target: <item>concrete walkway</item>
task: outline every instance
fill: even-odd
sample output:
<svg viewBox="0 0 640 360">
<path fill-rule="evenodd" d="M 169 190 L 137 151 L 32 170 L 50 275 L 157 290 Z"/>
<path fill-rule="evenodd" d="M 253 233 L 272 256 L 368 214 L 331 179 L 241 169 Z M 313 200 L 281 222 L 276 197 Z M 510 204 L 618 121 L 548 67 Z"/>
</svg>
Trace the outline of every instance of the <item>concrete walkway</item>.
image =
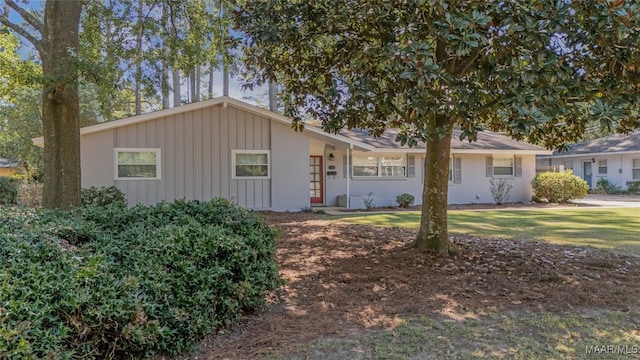
<svg viewBox="0 0 640 360">
<path fill-rule="evenodd" d="M 640 208 L 640 196 L 634 195 L 599 195 L 589 194 L 584 199 L 576 200 L 573 203 L 578 203 L 591 205 L 599 207 L 619 207 Z M 342 207 L 319 207 L 315 210 L 324 210 L 327 215 L 348 215 L 386 213 L 392 213 L 397 212 L 392 209 L 376 211 L 354 211 L 346 212 Z M 509 208 L 506 203 L 504 209 L 475 209 L 478 211 L 503 210 L 526 210 L 529 209 L 525 207 L 513 208 Z M 558 207 L 558 209 L 567 209 L 567 207 Z M 543 208 L 546 209 L 555 209 L 553 208 Z"/>
<path fill-rule="evenodd" d="M 573 202 L 587 204 L 598 206 L 607 207 L 633 207 L 635 208 L 640 207 L 640 196 L 636 195 L 597 195 L 589 194 L 583 199 L 577 200 Z"/>
</svg>

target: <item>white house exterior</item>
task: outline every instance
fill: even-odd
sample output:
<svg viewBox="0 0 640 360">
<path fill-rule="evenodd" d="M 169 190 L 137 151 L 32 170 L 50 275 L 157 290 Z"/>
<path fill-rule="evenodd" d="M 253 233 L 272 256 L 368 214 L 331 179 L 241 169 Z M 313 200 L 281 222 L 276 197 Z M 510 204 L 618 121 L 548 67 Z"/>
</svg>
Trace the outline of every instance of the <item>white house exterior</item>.
<svg viewBox="0 0 640 360">
<path fill-rule="evenodd" d="M 628 135 L 616 134 L 589 142 L 571 146 L 569 150 L 561 153 L 555 152 L 551 155 L 538 155 L 537 166 L 538 172 L 548 170 L 571 169 L 575 175 L 579 176 L 585 180 L 592 189 L 599 179 L 607 179 L 610 183 L 625 189 L 628 181 L 640 181 L 640 131 Z"/>
<path fill-rule="evenodd" d="M 229 97 L 222 97 L 88 127 L 81 128 L 81 170 L 83 187 L 115 186 L 124 192 L 130 205 L 150 204 L 184 198 L 206 200 L 216 197 L 227 198 L 245 207 L 258 210 L 295 211 L 311 206 L 348 206 L 352 208 L 363 208 L 368 197 L 378 206 L 394 205 L 396 196 L 403 193 L 413 194 L 420 205 L 424 176 L 424 147 L 412 148 L 399 146 L 392 130 L 377 138 L 372 138 L 364 131 L 345 131 L 338 135 L 326 133 L 316 127 L 308 126 L 301 132 L 292 131 L 289 118 Z M 535 155 L 550 153 L 543 149 L 490 132 L 480 132 L 476 143 L 453 140 L 449 189 L 449 202 L 453 204 L 493 202 L 488 183 L 492 176 L 506 179 L 514 184 L 509 201 L 517 202 L 530 200 L 532 193 L 530 182 L 535 175 Z M 43 138 L 33 140 L 43 147 Z"/>
</svg>

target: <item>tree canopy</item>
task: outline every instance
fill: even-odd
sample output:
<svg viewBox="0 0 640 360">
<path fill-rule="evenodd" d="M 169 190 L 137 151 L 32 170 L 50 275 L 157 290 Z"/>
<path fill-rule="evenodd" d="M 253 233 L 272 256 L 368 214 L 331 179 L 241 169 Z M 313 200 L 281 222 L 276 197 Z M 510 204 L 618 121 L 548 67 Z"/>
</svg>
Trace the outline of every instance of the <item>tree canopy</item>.
<svg viewBox="0 0 640 360">
<path fill-rule="evenodd" d="M 634 1 L 615 0 L 601 1 L 475 1 L 413 0 L 374 2 L 364 0 L 288 1 L 244 0 L 237 5 L 235 18 L 245 44 L 246 68 L 254 70 L 251 85 L 274 79 L 280 84 L 287 114 L 294 118 L 294 126 L 301 128 L 304 116 L 310 115 L 320 120 L 325 131 L 337 132 L 344 127 L 369 129 L 375 137 L 388 128 L 401 128 L 397 141 L 411 145 L 427 142 L 422 223 L 415 245 L 441 253 L 455 252 L 448 240 L 446 224 L 447 182 L 452 129 L 461 128 L 463 137 L 474 141 L 478 131 L 489 129 L 550 148 L 562 148 L 581 137 L 589 121 L 597 121 L 601 127 L 624 133 L 638 127 L 640 68 L 640 6 Z"/>
</svg>

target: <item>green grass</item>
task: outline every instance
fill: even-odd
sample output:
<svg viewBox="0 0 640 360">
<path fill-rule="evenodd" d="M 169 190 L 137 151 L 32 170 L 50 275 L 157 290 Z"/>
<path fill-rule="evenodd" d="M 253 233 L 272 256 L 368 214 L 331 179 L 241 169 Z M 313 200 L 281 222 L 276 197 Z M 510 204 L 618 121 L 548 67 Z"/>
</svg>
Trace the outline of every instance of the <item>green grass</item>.
<svg viewBox="0 0 640 360">
<path fill-rule="evenodd" d="M 608 209 L 586 208 L 561 209 L 507 210 L 475 211 L 471 210 L 457 211 L 449 211 L 449 234 L 463 234 L 486 237 L 543 241 L 558 244 L 588 246 L 640 253 L 640 208 L 618 208 Z M 398 212 L 390 213 L 339 216 L 337 219 L 344 222 L 381 226 L 392 226 L 418 229 L 420 220 L 420 212 Z"/>
<path fill-rule="evenodd" d="M 511 359 L 631 359 L 640 353 L 640 338 L 633 319 L 636 313 L 585 309 L 580 311 L 554 313 L 543 311 L 539 312 L 525 311 L 500 313 L 496 312 L 490 313 L 482 312 L 461 321 L 442 317 L 433 318 L 425 316 L 405 318 L 400 325 L 394 328 L 363 332 L 359 334 L 351 334 L 346 338 L 322 338 L 300 348 L 297 354 L 283 354 L 282 358 L 299 359 L 311 358 L 319 359 Z M 607 353 L 590 353 L 594 346 L 604 346 L 617 347 Z M 272 354 L 262 359 L 279 359 Z M 611 351 L 627 351 L 626 354 L 616 354 Z"/>
</svg>

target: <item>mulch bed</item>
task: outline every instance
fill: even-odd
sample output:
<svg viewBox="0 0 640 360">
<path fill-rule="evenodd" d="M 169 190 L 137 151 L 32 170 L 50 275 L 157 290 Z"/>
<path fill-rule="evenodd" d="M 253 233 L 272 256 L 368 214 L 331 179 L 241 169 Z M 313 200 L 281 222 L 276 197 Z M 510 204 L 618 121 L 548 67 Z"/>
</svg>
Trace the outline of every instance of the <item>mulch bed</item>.
<svg viewBox="0 0 640 360">
<path fill-rule="evenodd" d="M 200 359 L 248 359 L 272 351 L 295 355 L 295 345 L 309 342 L 324 336 L 341 336 L 394 326 L 402 316 L 444 316 L 463 319 L 467 312 L 483 309 L 496 311 L 527 310 L 557 311 L 586 308 L 630 311 L 640 298 L 640 259 L 596 249 L 554 245 L 537 242 L 480 238 L 469 236 L 451 237 L 461 251 L 457 258 L 435 258 L 409 246 L 417 234 L 413 230 L 346 224 L 325 220 L 313 213 L 267 213 L 263 214 L 267 222 L 283 230 L 277 246 L 280 271 L 287 285 L 272 296 L 270 307 L 263 312 L 249 317 L 233 327 L 204 342 L 202 351 L 185 358 Z"/>
</svg>

